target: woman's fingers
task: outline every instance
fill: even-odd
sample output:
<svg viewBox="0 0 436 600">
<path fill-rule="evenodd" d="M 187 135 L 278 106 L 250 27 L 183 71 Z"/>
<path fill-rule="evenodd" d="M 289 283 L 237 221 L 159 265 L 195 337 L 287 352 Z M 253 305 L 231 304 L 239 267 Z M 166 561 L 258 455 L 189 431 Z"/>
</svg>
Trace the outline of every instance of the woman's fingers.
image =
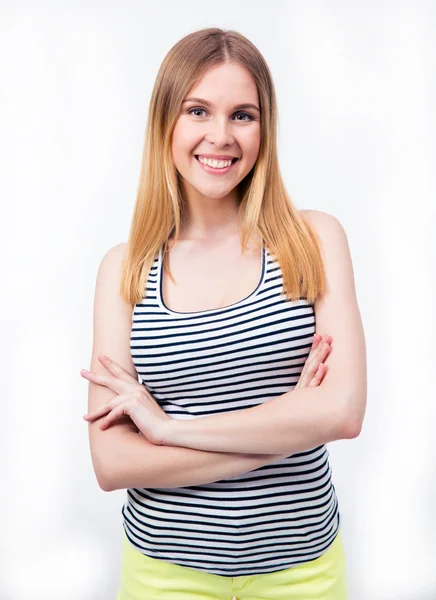
<svg viewBox="0 0 436 600">
<path fill-rule="evenodd" d="M 316 348 L 311 353 L 306 362 L 309 369 L 315 367 L 316 369 L 320 361 L 324 360 L 328 353 L 330 349 L 330 342 L 325 340 L 323 335 L 322 339 Z"/>
<path fill-rule="evenodd" d="M 135 387 L 141 385 L 135 377 L 134 377 L 120 365 L 116 362 L 103 354 L 98 355 L 99 360 L 113 376 L 102 375 L 91 372 L 84 369 L 80 371 L 82 376 L 92 382 L 107 387 L 120 394 L 121 392 L 133 391 L 132 385 Z"/>
<path fill-rule="evenodd" d="M 106 429 L 113 421 L 122 416 L 125 414 L 130 414 L 125 412 L 126 406 L 124 402 L 113 409 L 105 418 L 99 426 L 102 430 Z"/>
<path fill-rule="evenodd" d="M 322 336 L 318 335 L 320 334 L 315 334 L 314 336 L 311 350 L 313 350 L 317 348 L 319 344 L 322 339 Z"/>
<path fill-rule="evenodd" d="M 302 387 L 306 387 L 310 385 L 313 379 L 318 373 L 319 366 L 326 358 L 330 350 L 330 344 L 332 337 L 326 334 L 323 335 L 315 334 L 313 340 L 312 348 L 307 358 L 302 372 L 301 372 L 299 380 L 294 389 L 298 389 Z M 320 373 L 322 373 L 321 369 Z"/>
<path fill-rule="evenodd" d="M 84 369 L 80 371 L 81 376 L 90 381 L 99 385 L 107 387 L 115 392 L 119 394 L 124 391 L 126 391 L 126 382 L 117 378 L 118 377 L 98 374 Z"/>
<path fill-rule="evenodd" d="M 321 341 L 315 350 L 311 351 L 306 361 L 304 368 L 304 375 L 310 379 L 314 376 L 319 364 L 324 361 L 330 349 L 330 346 L 328 342 Z"/>
<path fill-rule="evenodd" d="M 320 363 L 313 378 L 312 379 L 309 384 L 309 387 L 317 387 L 321 382 L 326 372 L 326 366 L 324 363 Z"/>
<path fill-rule="evenodd" d="M 126 395 L 118 395 L 112 399 L 108 402 L 102 405 L 93 411 L 86 414 L 83 417 L 86 421 L 91 422 L 101 417 L 126 400 L 128 396 Z"/>
<path fill-rule="evenodd" d="M 112 374 L 120 379 L 130 382 L 138 383 L 137 378 L 133 377 L 130 373 L 115 361 L 103 354 L 99 354 L 98 359 Z"/>
</svg>

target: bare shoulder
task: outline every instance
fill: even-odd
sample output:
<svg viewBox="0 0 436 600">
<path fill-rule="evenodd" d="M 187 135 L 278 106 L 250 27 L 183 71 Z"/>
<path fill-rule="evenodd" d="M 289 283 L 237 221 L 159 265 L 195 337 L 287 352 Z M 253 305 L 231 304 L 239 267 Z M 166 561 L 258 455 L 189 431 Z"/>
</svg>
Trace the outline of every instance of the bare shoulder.
<svg viewBox="0 0 436 600">
<path fill-rule="evenodd" d="M 112 247 L 107 251 L 103 257 L 101 262 L 112 263 L 120 261 L 124 258 L 125 252 L 127 246 L 127 242 L 122 242 Z"/>
<path fill-rule="evenodd" d="M 337 217 L 331 214 L 322 211 L 310 209 L 299 210 L 299 211 L 304 220 L 308 222 L 312 227 L 318 231 L 322 231 L 329 228 L 343 229 L 341 224 Z"/>
<path fill-rule="evenodd" d="M 339 221 L 335 216 L 325 212 L 313 209 L 302 209 L 298 211 L 304 218 L 306 220 L 314 224 L 322 222 L 328 222 Z"/>
<path fill-rule="evenodd" d="M 315 210 L 299 210 L 300 214 L 318 236 L 321 243 L 321 249 L 325 260 L 327 250 L 331 253 L 341 252 L 349 257 L 349 248 L 347 236 L 344 228 L 337 217 L 326 212 Z"/>
<path fill-rule="evenodd" d="M 101 286 L 103 281 L 109 283 L 113 286 L 119 284 L 121 275 L 122 263 L 125 255 L 126 243 L 120 243 L 107 250 L 101 259 L 98 267 L 97 284 Z"/>
</svg>

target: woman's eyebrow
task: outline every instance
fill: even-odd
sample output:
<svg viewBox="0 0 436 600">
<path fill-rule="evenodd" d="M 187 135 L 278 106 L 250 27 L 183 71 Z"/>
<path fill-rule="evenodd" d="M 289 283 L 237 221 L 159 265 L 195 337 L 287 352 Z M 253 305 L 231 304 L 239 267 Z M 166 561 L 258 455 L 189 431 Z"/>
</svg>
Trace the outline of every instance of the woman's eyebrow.
<svg viewBox="0 0 436 600">
<path fill-rule="evenodd" d="M 213 104 L 203 99 L 194 97 L 191 97 L 184 100 L 183 100 L 182 104 L 189 101 L 197 102 L 205 105 L 211 108 L 213 108 Z M 255 105 L 250 103 L 245 103 L 241 104 L 235 105 L 234 109 L 238 109 L 251 108 L 256 110 L 260 112 L 259 108 Z"/>
</svg>

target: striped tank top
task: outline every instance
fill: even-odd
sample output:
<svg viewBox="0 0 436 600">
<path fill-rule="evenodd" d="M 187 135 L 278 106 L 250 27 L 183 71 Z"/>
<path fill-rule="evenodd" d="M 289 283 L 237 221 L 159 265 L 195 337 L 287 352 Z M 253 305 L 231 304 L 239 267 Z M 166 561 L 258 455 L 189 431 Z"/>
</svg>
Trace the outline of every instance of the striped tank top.
<svg viewBox="0 0 436 600">
<path fill-rule="evenodd" d="M 326 552 L 335 539 L 340 527 L 340 517 L 327 446 L 321 445 L 236 476 L 206 484 L 174 488 L 130 488 L 122 509 L 123 525 L 127 538 L 138 551 L 150 557 L 213 574 L 234 577 L 274 572 L 314 560 Z M 252 407 L 291 390 L 295 387 L 310 351 L 315 331 L 314 307 L 303 298 L 290 302 L 281 292 L 283 278 L 278 262 L 263 244 L 262 249 L 262 274 L 256 289 L 244 299 L 226 307 L 193 312 L 176 312 L 166 307 L 162 295 L 162 247 L 158 253 L 148 275 L 145 298 L 134 306 L 130 339 L 131 356 L 141 381 L 168 415 L 176 419 L 189 419 Z"/>
</svg>

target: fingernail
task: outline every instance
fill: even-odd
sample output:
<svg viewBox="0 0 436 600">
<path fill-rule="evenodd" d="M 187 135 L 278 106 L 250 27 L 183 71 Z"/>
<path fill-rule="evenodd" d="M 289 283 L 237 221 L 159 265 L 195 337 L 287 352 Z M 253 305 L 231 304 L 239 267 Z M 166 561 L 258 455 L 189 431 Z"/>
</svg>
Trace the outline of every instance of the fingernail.
<svg viewBox="0 0 436 600">
<path fill-rule="evenodd" d="M 87 373 L 90 371 L 85 370 L 87 369 L 83 369 L 79 372 L 83 373 Z"/>
<path fill-rule="evenodd" d="M 100 353 L 99 357 L 105 359 L 107 358 L 106 355 L 105 355 L 102 353 Z"/>
</svg>

